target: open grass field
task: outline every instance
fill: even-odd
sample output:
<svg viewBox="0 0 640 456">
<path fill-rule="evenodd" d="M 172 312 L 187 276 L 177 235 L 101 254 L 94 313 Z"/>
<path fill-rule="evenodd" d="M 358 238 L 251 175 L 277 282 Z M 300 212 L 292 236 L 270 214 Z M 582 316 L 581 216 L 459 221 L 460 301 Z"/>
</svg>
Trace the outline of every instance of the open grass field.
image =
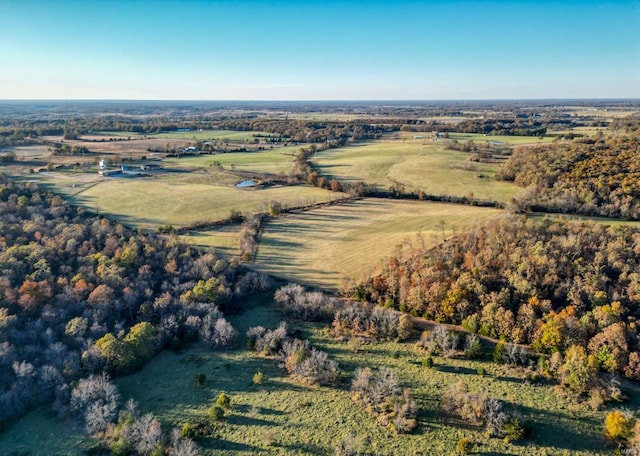
<svg viewBox="0 0 640 456">
<path fill-rule="evenodd" d="M 421 367 L 422 354 L 410 343 L 402 344 L 393 342 L 364 345 L 355 353 L 346 343 L 334 341 L 318 326 L 300 323 L 289 325 L 314 345 L 328 352 L 339 364 L 343 373 L 340 387 L 308 387 L 295 383 L 271 360 L 244 349 L 242 339 L 235 350 L 216 352 L 199 345 L 181 352 L 162 352 L 140 372 L 115 380 L 123 399 L 135 398 L 142 413 L 153 412 L 160 420 L 166 430 L 203 417 L 220 392 L 226 392 L 232 399 L 232 411 L 226 419 L 216 425 L 215 436 L 197 440 L 207 455 L 331 455 L 338 440 L 350 434 L 357 435 L 363 454 L 390 455 L 453 455 L 459 438 L 466 437 L 477 442 L 474 454 L 497 455 L 613 455 L 613 448 L 606 448 L 602 431 L 605 411 L 596 412 L 559 395 L 551 385 L 533 385 L 525 382 L 517 371 L 484 361 L 436 358 L 432 369 Z M 349 385 L 356 367 L 388 367 L 394 370 L 404 386 L 410 388 L 420 409 L 417 429 L 409 435 L 398 435 L 380 425 L 350 398 Z M 480 391 L 515 406 L 534 433 L 529 439 L 519 444 L 509 444 L 500 439 L 487 439 L 480 429 L 443 414 L 441 408 L 443 391 L 459 380 L 464 380 L 473 391 Z M 52 417 L 27 416 L 27 424 L 19 423 L 0 435 L 0 446 L 5 454 L 49 455 L 54 454 L 77 454 L 90 444 L 66 422 L 58 423 Z M 245 312 L 230 319 L 242 335 L 251 326 L 275 327 L 280 319 L 268 300 L 247 299 Z M 256 371 L 264 372 L 263 384 L 254 385 L 250 379 Z M 630 392 L 630 400 L 626 405 L 632 409 L 638 405 L 637 391 Z M 194 378 L 199 372 L 207 376 L 203 387 L 195 386 Z M 487 370 L 486 377 L 475 374 L 480 365 Z M 27 425 L 39 424 L 27 432 Z"/>
<path fill-rule="evenodd" d="M 472 140 L 477 143 L 485 142 L 488 143 L 493 141 L 502 143 L 506 146 L 528 145 L 535 144 L 542 144 L 551 142 L 555 139 L 552 137 L 545 137 L 541 138 L 533 136 L 521 136 L 491 135 L 468 133 L 449 133 L 449 139 L 453 140 L 464 141 Z"/>
<path fill-rule="evenodd" d="M 0 454 L 7 456 L 78 456 L 86 455 L 86 450 L 92 446 L 94 442 L 79 429 L 75 428 L 71 422 L 56 419 L 48 407 L 44 406 L 29 413 L 0 433 Z"/>
<path fill-rule="evenodd" d="M 251 189 L 234 188 L 233 184 L 242 180 L 232 175 L 214 170 L 201 170 L 192 172 L 171 172 L 151 177 L 115 178 L 100 178 L 96 176 L 83 174 L 76 178 L 72 175 L 53 173 L 45 177 L 45 182 L 54 190 L 63 194 L 71 203 L 111 217 L 115 220 L 132 227 L 153 228 L 168 224 L 178 227 L 192 224 L 199 221 L 214 221 L 228 217 L 232 209 L 247 213 L 262 211 L 271 200 L 279 201 L 286 206 L 295 206 L 332 200 L 345 195 L 305 185 L 299 186 L 279 186 Z"/>
<path fill-rule="evenodd" d="M 0 151 L 0 155 L 11 153 L 15 154 L 17 160 L 28 160 L 39 159 L 50 156 L 51 154 L 48 146 L 42 145 L 36 145 L 32 146 L 17 146 L 1 148 Z"/>
<path fill-rule="evenodd" d="M 240 225 L 230 225 L 215 229 L 205 230 L 199 230 L 189 231 L 188 234 L 181 236 L 182 240 L 187 243 L 204 247 L 214 247 L 216 252 L 226 255 L 238 255 L 238 246 Z"/>
<path fill-rule="evenodd" d="M 496 181 L 492 179 L 498 168 L 499 164 L 473 162 L 468 160 L 470 154 L 459 151 L 446 150 L 443 145 L 427 139 L 410 139 L 399 137 L 373 141 L 319 152 L 312 159 L 322 175 L 353 182 L 360 181 L 375 185 L 379 190 L 386 190 L 396 182 L 402 183 L 407 191 L 411 190 L 416 191 L 421 190 L 427 193 L 437 195 L 466 196 L 472 194 L 476 198 L 485 200 L 506 201 L 522 190 L 512 183 Z"/>
<path fill-rule="evenodd" d="M 215 162 L 219 163 L 226 169 L 233 169 L 258 173 L 283 174 L 287 174 L 291 171 L 296 154 L 300 148 L 299 145 L 252 152 L 243 152 L 221 153 L 209 155 L 187 156 L 179 158 L 168 158 L 163 161 L 173 166 L 206 167 L 212 166 Z"/>
<path fill-rule="evenodd" d="M 443 221 L 445 236 L 451 236 L 454 229 L 459 232 L 501 213 L 500 210 L 442 203 L 377 199 L 365 199 L 284 216 L 270 221 L 264 227 L 254 268 L 266 273 L 322 288 L 334 290 L 338 288 L 342 278 L 346 276 L 358 278 L 377 269 L 383 259 L 393 253 L 397 246 L 407 241 L 417 242 L 416 235 L 421 234 L 427 246 L 443 241 Z M 202 236 L 196 240 L 228 243 L 226 238 Z"/>
</svg>

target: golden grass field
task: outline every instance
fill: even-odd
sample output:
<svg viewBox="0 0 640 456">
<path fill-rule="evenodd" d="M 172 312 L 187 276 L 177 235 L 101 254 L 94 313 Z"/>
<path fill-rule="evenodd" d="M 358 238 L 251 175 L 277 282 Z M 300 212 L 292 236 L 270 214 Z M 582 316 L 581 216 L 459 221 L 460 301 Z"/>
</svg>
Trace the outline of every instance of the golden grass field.
<svg viewBox="0 0 640 456">
<path fill-rule="evenodd" d="M 460 232 L 491 217 L 497 216 L 501 211 L 494 209 L 431 202 L 405 201 L 381 199 L 364 199 L 285 216 L 269 221 L 265 226 L 254 267 L 260 271 L 326 289 L 337 289 L 342 278 L 346 276 L 358 278 L 377 269 L 383 259 L 393 253 L 397 246 L 407 241 L 417 243 L 419 233 L 427 246 L 443 241 L 442 221 L 444 224 L 444 233 L 447 238 L 455 231 Z"/>
<path fill-rule="evenodd" d="M 117 178 L 101 178 L 96 175 L 81 174 L 76 177 L 69 174 L 53 173 L 43 176 L 45 182 L 67 197 L 71 203 L 108 216 L 128 226 L 154 229 L 161 225 L 186 226 L 201 221 L 214 221 L 228 217 L 233 209 L 245 213 L 262 212 L 270 201 L 278 201 L 287 207 L 313 204 L 339 198 L 345 195 L 305 185 L 244 189 L 235 188 L 233 184 L 243 179 L 226 173 L 207 169 L 190 172 L 173 172 L 147 177 Z"/>
<path fill-rule="evenodd" d="M 498 164 L 473 162 L 468 160 L 470 153 L 445 149 L 443 144 L 427 138 L 414 139 L 404 135 L 318 152 L 312 159 L 321 174 L 350 182 L 361 181 L 374 185 L 380 190 L 386 190 L 395 183 L 402 183 L 407 191 L 422 191 L 433 195 L 468 196 L 472 195 L 477 199 L 497 201 L 506 201 L 517 194 L 521 189 L 512 183 L 496 181 L 492 178 L 499 168 Z"/>
</svg>

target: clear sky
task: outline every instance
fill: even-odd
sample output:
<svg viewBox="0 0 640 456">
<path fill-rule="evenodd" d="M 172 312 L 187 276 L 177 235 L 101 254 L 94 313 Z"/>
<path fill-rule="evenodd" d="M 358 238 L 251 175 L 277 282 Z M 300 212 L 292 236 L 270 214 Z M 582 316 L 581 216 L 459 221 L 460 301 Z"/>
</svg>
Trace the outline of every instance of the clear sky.
<svg viewBox="0 0 640 456">
<path fill-rule="evenodd" d="M 561 98 L 640 98 L 640 1 L 576 1 L 407 1 L 401 0 L 339 1 L 214 1 L 0 0 L 0 98 L 67 99 L 289 100 Z"/>
</svg>

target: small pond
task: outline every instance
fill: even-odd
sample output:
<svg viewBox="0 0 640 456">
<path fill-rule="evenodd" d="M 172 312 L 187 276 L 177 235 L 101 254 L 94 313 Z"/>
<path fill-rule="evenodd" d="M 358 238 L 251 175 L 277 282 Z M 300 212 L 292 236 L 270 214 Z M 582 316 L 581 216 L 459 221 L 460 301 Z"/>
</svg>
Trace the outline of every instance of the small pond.
<svg viewBox="0 0 640 456">
<path fill-rule="evenodd" d="M 245 180 L 235 185 L 238 188 L 243 188 L 250 187 L 258 185 L 258 182 L 255 181 L 251 179 L 247 180 Z"/>
</svg>

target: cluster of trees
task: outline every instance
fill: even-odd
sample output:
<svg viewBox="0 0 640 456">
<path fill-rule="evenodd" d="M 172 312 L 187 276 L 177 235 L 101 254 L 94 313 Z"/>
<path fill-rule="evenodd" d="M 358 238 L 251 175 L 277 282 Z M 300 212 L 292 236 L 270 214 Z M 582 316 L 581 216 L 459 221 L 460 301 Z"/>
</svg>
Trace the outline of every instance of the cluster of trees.
<svg viewBox="0 0 640 456">
<path fill-rule="evenodd" d="M 216 128 L 247 131 L 264 131 L 280 135 L 289 138 L 294 142 L 311 143 L 328 143 L 337 146 L 341 146 L 351 141 L 380 138 L 385 132 L 396 131 L 400 126 L 391 120 L 386 119 L 374 122 L 364 119 L 356 119 L 344 121 L 285 119 L 265 116 L 254 118 L 235 118 L 218 121 Z"/>
<path fill-rule="evenodd" d="M 101 440 L 106 447 L 115 455 L 138 455 L 142 456 L 170 454 L 176 456 L 196 456 L 202 453 L 193 441 L 181 435 L 180 430 L 174 429 L 169 436 L 164 433 L 158 420 L 150 413 L 142 415 L 138 412 L 136 403 L 130 399 L 122 406 L 120 395 L 115 386 L 106 375 L 102 374 L 80 379 L 77 385 L 72 391 L 69 406 L 70 413 L 82 423 L 87 433 Z"/>
<path fill-rule="evenodd" d="M 352 291 L 353 295 L 438 322 L 461 324 L 469 331 L 515 343 L 531 344 L 534 350 L 545 353 L 566 352 L 573 346 L 580 346 L 599 370 L 622 373 L 632 379 L 640 379 L 640 360 L 637 353 L 640 348 L 636 319 L 640 316 L 640 232 L 629 227 L 608 227 L 600 224 L 570 223 L 561 219 L 549 219 L 539 222 L 515 215 L 494 220 L 428 251 L 421 248 L 410 249 L 388 259 L 382 273 L 371 278 Z"/>
<path fill-rule="evenodd" d="M 129 230 L 104 218 L 89 215 L 82 209 L 69 206 L 60 197 L 39 191 L 36 187 L 3 181 L 0 190 L 0 423 L 7 421 L 31 407 L 54 399 L 63 404 L 69 399 L 69 384 L 79 378 L 104 369 L 116 374 L 128 372 L 139 367 L 159 349 L 201 339 L 216 347 L 224 346 L 233 339 L 234 331 L 218 310 L 232 307 L 237 297 L 269 285 L 254 273 L 244 273 L 236 264 L 182 244 L 174 237 L 163 239 Z"/>
<path fill-rule="evenodd" d="M 286 322 L 281 322 L 277 328 L 270 330 L 261 326 L 249 328 L 247 332 L 247 345 L 263 355 L 276 357 L 291 376 L 302 383 L 310 385 L 335 385 L 339 383 L 340 373 L 338 364 L 334 361 L 329 359 L 327 353 L 310 346 L 308 342 L 295 338 L 290 337 L 287 332 Z"/>
<path fill-rule="evenodd" d="M 316 152 L 326 150 L 330 148 L 338 147 L 338 144 L 332 143 L 326 143 L 322 145 L 312 144 L 305 148 L 300 148 L 296 156 L 292 173 L 301 179 L 305 180 L 308 184 L 335 192 L 347 192 L 357 196 L 363 196 L 367 191 L 367 186 L 362 182 L 352 183 L 341 182 L 335 179 L 328 179 L 318 173 L 315 169 L 311 160 Z"/>
<path fill-rule="evenodd" d="M 379 423 L 384 426 L 389 425 L 396 433 L 409 433 L 418 425 L 416 420 L 418 409 L 409 389 L 402 389 L 395 373 L 387 368 L 382 368 L 375 372 L 368 368 L 358 368 L 355 372 L 351 387 L 352 399 L 363 406 L 368 413 L 376 416 Z"/>
<path fill-rule="evenodd" d="M 443 396 L 443 407 L 445 412 L 460 418 L 466 423 L 478 426 L 483 426 L 489 436 L 505 437 L 509 441 L 519 441 L 525 436 L 526 428 L 515 412 L 507 409 L 503 402 L 479 392 L 470 392 L 467 384 L 461 380 L 449 387 Z"/>
<path fill-rule="evenodd" d="M 436 325 L 432 331 L 424 331 L 416 345 L 417 347 L 424 350 L 430 355 L 437 355 L 450 358 L 461 353 L 466 357 L 470 359 L 478 358 L 482 355 L 483 349 L 480 341 L 477 335 L 473 333 L 462 335 L 448 329 L 443 325 Z"/>
<path fill-rule="evenodd" d="M 333 319 L 332 328 L 333 333 L 336 337 L 357 336 L 362 336 L 379 340 L 395 340 L 402 341 L 408 339 L 411 335 L 413 329 L 413 325 L 411 316 L 378 306 L 364 305 L 359 305 L 356 303 L 351 303 L 350 305 L 346 305 L 336 311 Z"/>
<path fill-rule="evenodd" d="M 238 237 L 238 248 L 240 257 L 243 261 L 248 262 L 255 258 L 258 247 L 258 240 L 261 232 L 263 220 L 262 214 L 252 214 L 244 218 Z"/>
<path fill-rule="evenodd" d="M 80 155 L 84 156 L 84 155 L 89 153 L 88 148 L 83 146 L 71 146 L 68 144 L 57 144 L 50 149 L 53 155 L 62 156 L 75 156 Z"/>
<path fill-rule="evenodd" d="M 290 283 L 276 290 L 274 296 L 274 300 L 281 311 L 292 317 L 307 321 L 325 322 L 330 321 L 334 317 L 338 304 L 336 299 L 319 291 L 307 291 L 303 286 L 294 283 Z"/>
<path fill-rule="evenodd" d="M 518 148 L 502 166 L 496 178 L 511 181 L 527 189 L 515 201 L 521 209 L 530 209 L 634 219 L 640 219 L 640 170 L 638 158 L 640 151 L 640 134 L 636 133 L 622 136 L 605 137 L 601 135 L 593 139 L 582 139 L 567 143 L 560 143 L 544 146 Z"/>
</svg>

